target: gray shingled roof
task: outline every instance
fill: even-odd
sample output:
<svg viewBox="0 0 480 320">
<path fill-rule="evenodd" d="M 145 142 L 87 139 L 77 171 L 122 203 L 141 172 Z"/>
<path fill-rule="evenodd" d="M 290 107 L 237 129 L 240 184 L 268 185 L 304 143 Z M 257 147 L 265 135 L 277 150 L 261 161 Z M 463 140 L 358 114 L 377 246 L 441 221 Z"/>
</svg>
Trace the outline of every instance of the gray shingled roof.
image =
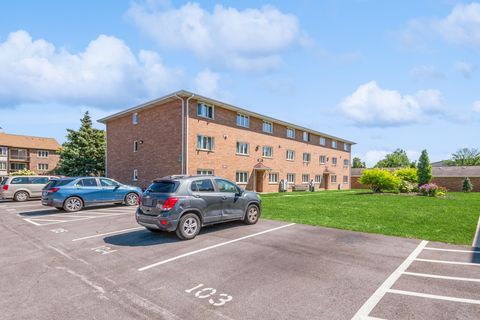
<svg viewBox="0 0 480 320">
<path fill-rule="evenodd" d="M 447 166 L 443 167 L 432 167 L 432 175 L 435 177 L 480 177 L 480 166 Z M 351 168 L 351 177 L 359 177 L 364 169 L 360 168 Z M 395 169 L 388 169 L 393 171 Z"/>
</svg>

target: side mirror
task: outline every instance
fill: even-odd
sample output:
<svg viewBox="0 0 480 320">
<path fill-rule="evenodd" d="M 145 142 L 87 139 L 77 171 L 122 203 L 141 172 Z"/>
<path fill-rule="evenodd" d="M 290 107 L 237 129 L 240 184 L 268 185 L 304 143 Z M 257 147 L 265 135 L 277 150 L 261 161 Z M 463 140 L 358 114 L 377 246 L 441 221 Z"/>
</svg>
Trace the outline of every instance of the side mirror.
<svg viewBox="0 0 480 320">
<path fill-rule="evenodd" d="M 243 189 L 239 189 L 236 194 L 238 196 L 239 196 L 243 195 L 244 191 Z"/>
</svg>

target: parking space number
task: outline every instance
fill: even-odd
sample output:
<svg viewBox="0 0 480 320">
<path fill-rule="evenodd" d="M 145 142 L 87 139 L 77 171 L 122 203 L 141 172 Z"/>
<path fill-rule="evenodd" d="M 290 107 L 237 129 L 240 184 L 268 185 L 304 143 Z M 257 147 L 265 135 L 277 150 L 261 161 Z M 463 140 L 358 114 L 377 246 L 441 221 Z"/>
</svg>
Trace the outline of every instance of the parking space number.
<svg viewBox="0 0 480 320">
<path fill-rule="evenodd" d="M 197 298 L 202 299 L 211 298 L 208 300 L 211 305 L 216 306 L 222 306 L 229 302 L 233 300 L 233 297 L 225 293 L 223 293 L 217 294 L 217 290 L 213 288 L 209 288 L 209 287 L 201 289 L 204 285 L 205 284 L 200 284 L 190 289 L 185 290 L 186 293 L 192 293 L 196 290 L 197 290 L 194 295 Z"/>
<path fill-rule="evenodd" d="M 99 247 L 94 248 L 90 249 L 92 250 L 103 255 L 112 253 L 117 251 L 118 250 L 114 250 L 110 247 L 106 246 L 101 246 Z"/>
</svg>

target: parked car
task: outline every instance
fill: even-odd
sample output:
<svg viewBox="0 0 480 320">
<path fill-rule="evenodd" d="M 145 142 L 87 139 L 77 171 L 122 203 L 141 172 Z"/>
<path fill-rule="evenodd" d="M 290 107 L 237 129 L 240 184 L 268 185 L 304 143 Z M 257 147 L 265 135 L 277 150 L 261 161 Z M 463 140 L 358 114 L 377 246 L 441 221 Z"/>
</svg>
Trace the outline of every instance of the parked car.
<svg viewBox="0 0 480 320">
<path fill-rule="evenodd" d="M 15 201 L 22 202 L 27 200 L 31 198 L 40 198 L 42 195 L 42 190 L 52 177 L 49 176 L 12 176 L 4 178 L 1 182 L 0 187 L 0 199 L 12 199 Z"/>
<path fill-rule="evenodd" d="M 138 205 L 139 199 L 142 192 L 140 188 L 133 186 L 125 185 L 111 179 L 102 177 L 76 177 L 74 178 L 61 178 L 50 181 L 45 187 L 42 194 L 42 204 L 46 206 L 50 206 L 70 212 L 74 212 L 79 211 L 85 207 L 93 206 L 97 205 L 114 203 L 123 204 L 130 206 Z"/>
<path fill-rule="evenodd" d="M 242 220 L 247 224 L 254 224 L 258 221 L 261 211 L 261 199 L 257 193 L 246 191 L 242 189 L 234 183 L 221 177 L 207 176 L 170 176 L 153 181 L 143 194 L 140 205 L 136 213 L 137 222 L 152 232 L 167 231 L 175 231 L 177 236 L 181 239 L 193 239 L 205 225 L 237 220 Z"/>
</svg>

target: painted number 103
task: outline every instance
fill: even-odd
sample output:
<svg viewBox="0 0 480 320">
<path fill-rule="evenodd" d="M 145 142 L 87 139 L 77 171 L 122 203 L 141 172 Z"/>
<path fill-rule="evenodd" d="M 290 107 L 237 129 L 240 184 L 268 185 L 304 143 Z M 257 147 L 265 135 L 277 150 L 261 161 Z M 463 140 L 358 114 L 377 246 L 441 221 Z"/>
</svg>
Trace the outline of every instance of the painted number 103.
<svg viewBox="0 0 480 320">
<path fill-rule="evenodd" d="M 209 298 L 209 303 L 214 306 L 222 306 L 229 302 L 233 300 L 233 297 L 227 294 L 223 293 L 217 293 L 217 289 L 206 287 L 208 288 L 201 288 L 205 286 L 204 285 L 204 284 L 200 284 L 190 289 L 185 290 L 186 293 L 194 293 L 195 298 L 204 299 Z"/>
</svg>

